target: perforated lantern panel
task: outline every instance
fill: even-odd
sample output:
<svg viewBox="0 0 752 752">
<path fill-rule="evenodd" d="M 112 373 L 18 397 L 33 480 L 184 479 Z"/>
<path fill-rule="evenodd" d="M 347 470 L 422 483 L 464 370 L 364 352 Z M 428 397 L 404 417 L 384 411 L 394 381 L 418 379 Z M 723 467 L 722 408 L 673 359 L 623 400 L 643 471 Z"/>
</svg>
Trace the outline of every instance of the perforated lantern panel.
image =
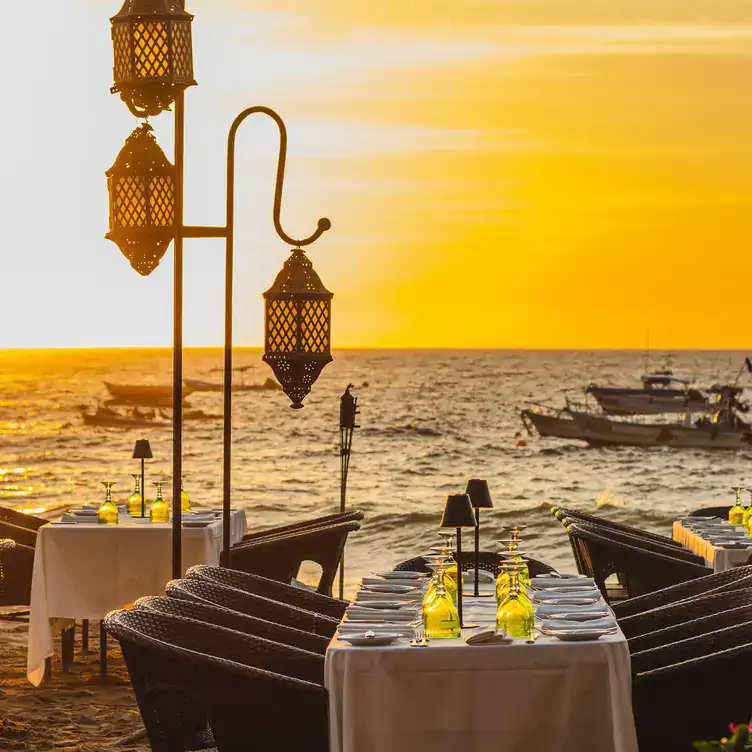
<svg viewBox="0 0 752 752">
<path fill-rule="evenodd" d="M 302 408 L 302 402 L 323 369 L 332 359 L 330 352 L 331 328 L 331 301 L 333 296 L 324 286 L 302 249 L 294 249 L 271 288 L 263 295 L 266 301 L 264 361 L 272 367 L 276 377 L 291 400 L 294 408 Z"/>
<path fill-rule="evenodd" d="M 180 92 L 189 86 L 195 85 L 193 66 L 191 27 L 193 16 L 182 9 L 179 4 L 166 0 L 130 1 L 112 20 L 112 33 L 114 64 L 113 72 L 114 80 L 113 93 L 118 91 L 133 113 L 140 116 L 157 114 L 168 109 Z"/>
<path fill-rule="evenodd" d="M 175 214 L 175 169 L 157 143 L 150 127 L 145 123 L 131 134 L 112 168 L 107 172 L 110 201 L 110 230 L 106 237 L 116 243 L 135 269 L 145 277 L 157 267 L 174 236 Z"/>
</svg>

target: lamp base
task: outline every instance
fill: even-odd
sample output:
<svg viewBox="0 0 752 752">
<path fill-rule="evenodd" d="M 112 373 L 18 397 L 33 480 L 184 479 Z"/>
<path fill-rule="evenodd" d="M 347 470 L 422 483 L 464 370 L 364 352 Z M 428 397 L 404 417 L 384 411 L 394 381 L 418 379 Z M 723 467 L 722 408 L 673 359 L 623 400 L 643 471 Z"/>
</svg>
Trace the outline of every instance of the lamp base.
<svg viewBox="0 0 752 752">
<path fill-rule="evenodd" d="M 460 629 L 473 629 L 478 628 L 479 624 L 462 624 Z"/>
<path fill-rule="evenodd" d="M 463 598 L 467 597 L 474 598 L 480 598 L 495 597 L 495 593 L 478 593 L 477 595 L 472 591 L 463 591 Z"/>
</svg>

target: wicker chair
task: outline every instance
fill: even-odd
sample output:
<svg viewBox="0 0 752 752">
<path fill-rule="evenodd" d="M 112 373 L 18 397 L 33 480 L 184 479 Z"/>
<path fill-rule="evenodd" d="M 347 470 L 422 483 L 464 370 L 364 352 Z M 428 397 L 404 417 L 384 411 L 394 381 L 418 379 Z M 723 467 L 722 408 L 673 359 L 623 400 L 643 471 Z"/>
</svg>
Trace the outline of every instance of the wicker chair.
<svg viewBox="0 0 752 752">
<path fill-rule="evenodd" d="M 317 590 L 320 593 L 331 596 L 333 583 L 349 533 L 359 529 L 361 525 L 355 521 L 300 530 L 268 538 L 239 543 L 231 548 L 230 566 L 235 569 L 287 583 L 297 576 L 303 561 L 313 561 L 323 568 Z"/>
<path fill-rule="evenodd" d="M 608 532 L 601 530 L 597 532 L 590 526 L 571 524 L 568 528 L 568 532 L 579 549 L 583 560 L 605 598 L 609 601 L 609 594 L 605 582 L 610 575 L 617 574 L 629 597 L 641 595 L 682 582 L 711 574 L 712 570 L 706 566 L 677 557 L 634 546 L 614 537 Z"/>
<path fill-rule="evenodd" d="M 718 517 L 724 519 L 728 519 L 728 516 L 731 506 L 717 506 L 713 507 L 700 508 L 692 511 L 688 516 L 691 517 Z"/>
<path fill-rule="evenodd" d="M 148 610 L 195 620 L 232 629 L 238 632 L 266 639 L 296 648 L 323 655 L 329 643 L 328 638 L 272 622 L 213 604 L 172 597 L 145 597 L 136 601 L 134 605 L 136 609 Z"/>
<path fill-rule="evenodd" d="M 203 579 L 297 607 L 340 621 L 344 615 L 347 602 L 305 589 L 276 581 L 261 576 L 220 567 L 213 567 L 205 565 L 190 567 L 185 576 L 190 579 L 196 578 Z"/>
<path fill-rule="evenodd" d="M 492 574 L 495 580 L 501 570 L 501 565 L 504 561 L 504 557 L 492 552 L 479 552 L 479 569 Z M 407 571 L 430 572 L 424 557 L 419 556 L 400 563 L 393 568 L 394 571 Z M 530 577 L 540 574 L 546 574 L 555 570 L 548 565 L 535 559 L 524 557 L 528 565 Z M 461 568 L 463 572 L 473 571 L 475 559 L 474 552 L 463 552 L 461 556 Z"/>
<path fill-rule="evenodd" d="M 730 719 L 746 720 L 751 713 L 748 693 L 749 677 L 752 672 L 752 640 L 733 648 L 648 671 L 637 673 L 633 681 L 633 705 L 640 752 L 684 752 L 692 748 L 693 741 L 718 739 L 727 735 Z M 692 708 L 697 712 L 686 712 Z"/>
<path fill-rule="evenodd" d="M 35 531 L 44 525 L 50 521 L 33 515 L 27 514 L 11 509 L 4 507 L 0 507 L 0 522 L 7 522 L 13 525 Z"/>
<path fill-rule="evenodd" d="M 277 750 L 305 749 L 314 752 L 328 752 L 327 694 L 323 686 L 323 657 L 216 626 L 144 610 L 110 612 L 105 621 L 106 630 L 120 642 L 152 750 L 156 752 L 183 752 L 209 746 L 218 752 L 245 752 L 250 748 Z"/>
<path fill-rule="evenodd" d="M 743 566 L 712 574 L 675 585 L 613 605 L 613 611 L 618 618 L 634 615 L 690 599 L 711 594 L 746 588 L 752 588 L 752 566 Z"/>
<path fill-rule="evenodd" d="M 628 639 L 678 625 L 709 614 L 749 604 L 752 600 L 752 590 L 746 588 L 741 590 L 733 590 L 690 599 L 642 613 L 618 619 L 619 626 Z"/>
<path fill-rule="evenodd" d="M 366 515 L 361 510 L 354 510 L 349 512 L 332 514 L 275 527 L 259 531 L 245 535 L 242 539 L 243 542 L 257 540 L 306 529 L 319 527 L 323 527 L 334 524 L 355 521 L 362 521 Z"/>
<path fill-rule="evenodd" d="M 13 540 L 17 543 L 33 548 L 36 544 L 37 535 L 36 531 L 31 529 L 0 520 L 0 538 L 9 539 Z"/>
<path fill-rule="evenodd" d="M 746 590 L 748 595 L 742 605 L 735 606 L 731 605 L 721 612 L 716 612 L 716 606 L 713 601 L 698 604 L 693 618 L 675 625 L 663 628 L 628 639 L 630 651 L 633 654 L 672 644 L 672 643 L 707 634 L 738 624 L 752 621 L 752 590 Z M 732 604 L 737 600 L 731 598 Z"/>
<path fill-rule="evenodd" d="M 217 582 L 195 578 L 169 582 L 166 587 L 166 594 L 172 598 L 197 601 L 233 610 L 260 619 L 326 638 L 331 638 L 336 630 L 340 621 L 308 611 L 297 607 L 234 588 L 221 585 Z"/>
<path fill-rule="evenodd" d="M 10 539 L 0 539 L 0 606 L 26 606 L 30 603 L 34 556 L 34 548 L 20 544 Z"/>
<path fill-rule="evenodd" d="M 675 547 L 681 548 L 681 544 L 669 537 L 631 526 L 625 524 L 612 521 L 604 517 L 593 515 L 570 508 L 556 507 L 552 507 L 551 511 L 558 520 L 561 521 L 566 518 L 573 522 L 579 521 L 594 524 L 620 532 L 645 538 L 661 543 Z"/>
</svg>

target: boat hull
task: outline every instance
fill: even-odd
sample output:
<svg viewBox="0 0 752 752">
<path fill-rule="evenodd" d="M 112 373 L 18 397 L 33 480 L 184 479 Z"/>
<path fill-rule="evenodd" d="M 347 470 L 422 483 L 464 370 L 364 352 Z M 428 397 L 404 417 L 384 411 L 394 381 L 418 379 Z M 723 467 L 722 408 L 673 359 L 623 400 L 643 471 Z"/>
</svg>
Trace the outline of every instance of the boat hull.
<svg viewBox="0 0 752 752">
<path fill-rule="evenodd" d="M 114 398 L 128 401 L 134 403 L 143 403 L 140 401 L 164 402 L 172 406 L 173 386 L 148 386 L 126 385 L 116 385 L 105 381 L 104 383 L 109 392 Z M 190 386 L 183 384 L 183 396 L 187 396 L 194 391 Z"/>
<path fill-rule="evenodd" d="M 692 394 L 684 390 L 630 389 L 623 389 L 592 386 L 588 388 L 587 393 L 592 394 L 605 413 L 616 415 L 656 414 L 667 413 L 679 414 L 688 411 L 698 412 L 707 408 L 707 400 L 693 389 Z"/>
<path fill-rule="evenodd" d="M 124 416 L 106 416 L 83 412 L 82 417 L 85 425 L 104 427 L 127 428 L 170 428 L 172 424 L 169 422 L 135 418 Z"/>
</svg>

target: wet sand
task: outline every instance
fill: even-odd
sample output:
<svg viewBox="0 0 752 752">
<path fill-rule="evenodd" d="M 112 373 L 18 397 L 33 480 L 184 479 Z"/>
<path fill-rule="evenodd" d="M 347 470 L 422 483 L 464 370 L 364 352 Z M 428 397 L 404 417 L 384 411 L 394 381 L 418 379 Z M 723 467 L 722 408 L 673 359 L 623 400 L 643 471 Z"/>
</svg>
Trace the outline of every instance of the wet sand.
<svg viewBox="0 0 752 752">
<path fill-rule="evenodd" d="M 28 623 L 20 621 L 0 621 L 0 750 L 55 750 L 61 752 L 97 752 L 101 750 L 120 749 L 130 752 L 149 752 L 150 748 L 146 739 L 113 747 L 115 743 L 144 728 L 118 644 L 110 639 L 108 646 L 108 678 L 104 682 L 99 676 L 99 624 L 92 624 L 88 655 L 82 657 L 80 647 L 80 633 L 77 629 L 74 663 L 69 674 L 61 674 L 60 640 L 57 636 L 52 668 L 53 676 L 36 689 L 26 679 L 26 648 Z"/>
</svg>

